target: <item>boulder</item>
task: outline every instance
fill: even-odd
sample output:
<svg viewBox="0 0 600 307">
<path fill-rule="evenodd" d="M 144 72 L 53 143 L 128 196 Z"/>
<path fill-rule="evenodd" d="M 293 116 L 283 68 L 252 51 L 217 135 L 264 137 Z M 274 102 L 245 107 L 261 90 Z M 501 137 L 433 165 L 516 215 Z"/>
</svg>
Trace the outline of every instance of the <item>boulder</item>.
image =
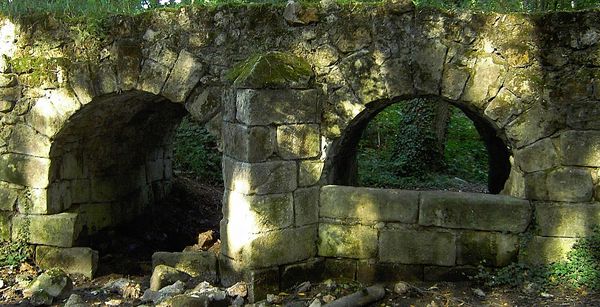
<svg viewBox="0 0 600 307">
<path fill-rule="evenodd" d="M 164 287 L 172 284 L 178 281 L 187 281 L 191 277 L 187 274 L 169 266 L 165 265 L 159 265 L 154 268 L 150 281 L 150 289 L 153 291 L 158 291 Z"/>
</svg>

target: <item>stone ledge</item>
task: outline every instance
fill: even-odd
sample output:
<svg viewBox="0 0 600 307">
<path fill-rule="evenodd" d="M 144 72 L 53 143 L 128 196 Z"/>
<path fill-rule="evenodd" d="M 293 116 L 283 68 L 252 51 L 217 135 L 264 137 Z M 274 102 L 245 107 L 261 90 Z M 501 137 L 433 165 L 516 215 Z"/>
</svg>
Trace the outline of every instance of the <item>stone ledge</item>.
<svg viewBox="0 0 600 307">
<path fill-rule="evenodd" d="M 496 231 L 503 231 L 515 233 L 519 233 L 524 232 L 531 220 L 531 208 L 528 201 L 508 196 L 471 193 L 445 192 L 423 192 L 421 196 L 419 218 L 419 224 L 425 226 L 437 226 L 441 227 Z"/>
<path fill-rule="evenodd" d="M 12 239 L 17 240 L 21 238 L 26 238 L 27 242 L 34 244 L 38 244 L 62 247 L 72 247 L 81 229 L 78 228 L 77 219 L 78 213 L 62 213 L 53 215 L 15 215 L 12 220 L 13 225 L 12 234 Z"/>
<path fill-rule="evenodd" d="M 418 198 L 420 192 L 412 191 L 385 189 L 365 188 L 341 186 L 324 186 L 321 189 L 320 217 L 324 217 L 345 219 L 350 218 L 357 219 L 363 221 L 376 221 L 410 223 L 416 223 L 418 214 Z"/>
</svg>

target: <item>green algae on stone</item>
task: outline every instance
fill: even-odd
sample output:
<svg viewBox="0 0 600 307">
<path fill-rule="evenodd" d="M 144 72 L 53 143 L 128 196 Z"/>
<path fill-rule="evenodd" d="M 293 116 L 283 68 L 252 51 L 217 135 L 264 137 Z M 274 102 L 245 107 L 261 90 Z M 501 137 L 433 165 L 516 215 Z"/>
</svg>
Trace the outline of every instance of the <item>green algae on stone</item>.
<svg viewBox="0 0 600 307">
<path fill-rule="evenodd" d="M 311 66 L 304 60 L 296 56 L 286 53 L 274 51 L 253 56 L 235 66 L 228 72 L 227 77 L 237 88 L 279 88 L 283 87 L 306 88 L 313 74 Z"/>
</svg>

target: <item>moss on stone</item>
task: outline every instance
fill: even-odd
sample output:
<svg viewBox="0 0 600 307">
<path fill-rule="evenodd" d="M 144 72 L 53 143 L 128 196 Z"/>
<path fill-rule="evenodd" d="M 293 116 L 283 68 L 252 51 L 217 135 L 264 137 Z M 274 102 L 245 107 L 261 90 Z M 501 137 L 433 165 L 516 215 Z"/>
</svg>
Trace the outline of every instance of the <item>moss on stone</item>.
<svg viewBox="0 0 600 307">
<path fill-rule="evenodd" d="M 12 72 L 20 75 L 20 82 L 26 85 L 33 87 L 41 86 L 46 83 L 52 83 L 57 81 L 56 73 L 61 67 L 68 68 L 71 62 L 66 58 L 60 57 L 48 58 L 28 56 L 14 57 L 9 62 Z"/>
<path fill-rule="evenodd" d="M 252 56 L 245 61 L 234 66 L 227 74 L 227 79 L 233 82 L 234 86 L 243 87 L 258 88 L 279 87 L 306 82 L 313 76 L 312 67 L 306 61 L 296 56 L 286 53 L 274 51 Z"/>
</svg>

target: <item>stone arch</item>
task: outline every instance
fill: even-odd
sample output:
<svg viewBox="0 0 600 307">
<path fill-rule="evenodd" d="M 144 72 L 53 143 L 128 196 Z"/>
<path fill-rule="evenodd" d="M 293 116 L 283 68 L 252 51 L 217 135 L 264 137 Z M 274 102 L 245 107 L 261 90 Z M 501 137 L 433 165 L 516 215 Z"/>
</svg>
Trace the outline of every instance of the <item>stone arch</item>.
<svg viewBox="0 0 600 307">
<path fill-rule="evenodd" d="M 355 185 L 357 168 L 356 161 L 357 147 L 363 132 L 369 122 L 385 108 L 395 103 L 401 103 L 394 99 L 387 99 L 368 103 L 362 111 L 350 121 L 340 137 L 332 143 L 328 150 L 327 157 L 325 164 L 326 183 L 337 185 Z M 488 184 L 488 189 L 493 195 L 501 192 L 510 173 L 510 158 L 512 154 L 505 143 L 505 137 L 502 139 L 503 132 L 498 130 L 484 115 L 465 107 L 455 101 L 444 100 L 457 107 L 471 120 L 481 137 L 489 153 L 488 170 L 489 177 Z M 436 96 L 423 96 L 419 98 L 432 99 L 442 99 Z"/>
<path fill-rule="evenodd" d="M 78 213 L 78 222 L 83 234 L 91 234 L 101 229 L 129 220 L 142 213 L 146 207 L 166 196 L 169 192 L 172 173 L 172 152 L 171 141 L 175 130 L 181 119 L 186 113 L 185 108 L 180 104 L 173 103 L 163 97 L 140 91 L 129 91 L 122 93 L 105 95 L 95 98 L 70 117 L 54 138 L 50 152 L 50 162 L 48 196 L 48 206 L 52 211 L 59 212 L 68 211 Z"/>
</svg>

